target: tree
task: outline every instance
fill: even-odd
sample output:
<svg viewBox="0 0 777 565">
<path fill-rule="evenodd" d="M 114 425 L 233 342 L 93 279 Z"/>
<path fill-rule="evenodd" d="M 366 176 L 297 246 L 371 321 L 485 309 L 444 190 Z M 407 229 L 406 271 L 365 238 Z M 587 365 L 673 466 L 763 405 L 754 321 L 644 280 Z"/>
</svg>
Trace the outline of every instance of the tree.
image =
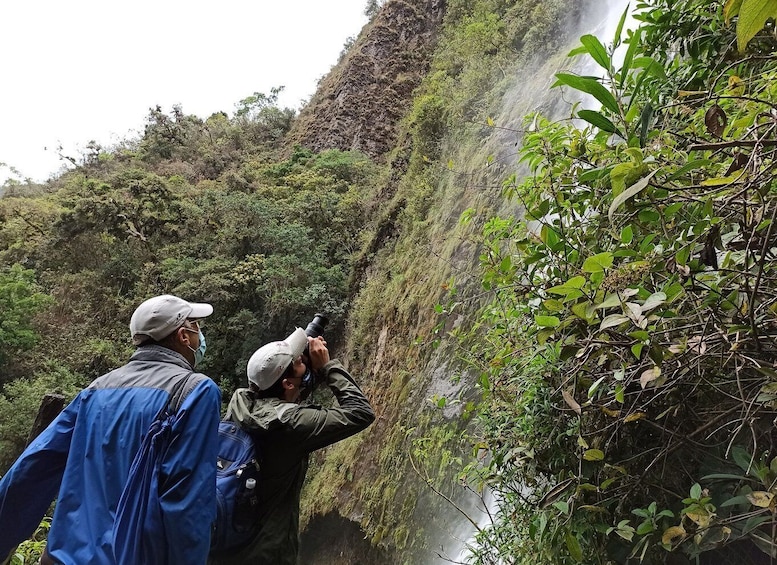
<svg viewBox="0 0 777 565">
<path fill-rule="evenodd" d="M 385 0 L 368 0 L 366 5 L 364 9 L 364 15 L 366 16 L 371 20 L 377 15 L 381 8 Z"/>
<path fill-rule="evenodd" d="M 0 311 L 2 315 L 0 319 L 0 369 L 15 352 L 31 348 L 36 344 L 38 336 L 32 324 L 32 317 L 51 302 L 51 297 L 40 291 L 35 281 L 34 271 L 25 269 L 20 264 L 15 264 L 8 268 L 0 270 Z"/>
</svg>

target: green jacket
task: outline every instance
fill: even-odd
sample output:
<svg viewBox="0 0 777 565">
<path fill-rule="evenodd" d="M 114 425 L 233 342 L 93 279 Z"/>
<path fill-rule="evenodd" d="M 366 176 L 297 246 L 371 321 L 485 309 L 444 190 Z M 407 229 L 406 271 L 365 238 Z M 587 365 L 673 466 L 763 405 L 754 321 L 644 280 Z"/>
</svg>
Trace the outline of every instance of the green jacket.
<svg viewBox="0 0 777 565">
<path fill-rule="evenodd" d="M 225 418 L 238 423 L 255 438 L 261 452 L 261 477 L 260 481 L 261 509 L 260 528 L 255 540 L 245 548 L 228 555 L 209 560 L 212 565 L 296 565 L 299 546 L 298 534 L 300 495 L 308 466 L 308 459 L 311 452 L 353 435 L 369 426 L 374 421 L 374 413 L 366 397 L 338 360 L 334 359 L 325 365 L 320 372 L 338 402 L 338 408 L 325 408 L 313 405 L 289 403 L 277 398 L 259 399 L 248 389 L 238 389 L 231 398 Z"/>
</svg>

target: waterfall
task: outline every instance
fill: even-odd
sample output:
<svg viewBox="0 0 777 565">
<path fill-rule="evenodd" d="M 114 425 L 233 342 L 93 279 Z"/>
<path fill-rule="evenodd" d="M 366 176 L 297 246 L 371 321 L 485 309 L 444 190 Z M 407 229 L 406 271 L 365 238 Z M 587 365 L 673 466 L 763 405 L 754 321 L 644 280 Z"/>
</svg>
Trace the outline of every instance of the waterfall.
<svg viewBox="0 0 777 565">
<path fill-rule="evenodd" d="M 456 512 L 461 519 L 450 524 L 447 539 L 442 541 L 437 547 L 430 548 L 433 555 L 423 565 L 436 565 L 465 564 L 470 557 L 471 549 L 475 543 L 476 532 L 490 526 L 494 521 L 498 508 L 498 504 L 492 492 L 487 491 L 480 495 L 472 491 L 468 491 L 468 496 L 464 497 L 457 502 L 458 510 L 451 509 L 450 512 Z"/>
<path fill-rule="evenodd" d="M 490 179 L 496 186 L 517 164 L 515 147 L 520 145 L 520 131 L 524 116 L 537 111 L 551 119 L 562 119 L 569 116 L 574 98 L 581 93 L 549 88 L 555 80 L 555 72 L 570 71 L 581 75 L 600 76 L 603 71 L 588 57 L 581 56 L 571 61 L 563 57 L 550 58 L 540 62 L 531 68 L 517 69 L 515 84 L 505 92 L 501 105 L 501 112 L 492 119 L 499 126 L 474 155 L 456 155 L 456 162 L 470 162 L 473 172 L 492 155 L 497 157 L 493 160 L 504 165 L 489 174 L 500 176 Z M 477 546 L 476 533 L 499 520 L 499 500 L 492 492 L 486 492 L 482 497 L 471 491 L 456 502 L 461 511 L 452 508 L 448 511 L 452 517 L 448 531 L 448 539 L 438 541 L 430 547 L 431 556 L 424 565 L 465 564 L 472 562 L 472 548 Z M 578 37 L 592 33 L 605 45 L 611 45 L 621 16 L 629 6 L 627 0 L 608 0 L 604 2 L 589 5 L 590 9 L 576 25 L 573 43 L 567 46 L 563 56 L 579 44 Z M 489 556 L 489 563 L 500 565 L 507 562 L 497 556 Z M 614 56 L 615 62 L 622 59 L 626 47 L 622 45 Z M 579 101 L 593 109 L 597 104 L 592 97 Z M 623 29 L 634 29 L 634 19 L 628 17 Z M 526 171 L 516 171 L 521 177 Z"/>
</svg>

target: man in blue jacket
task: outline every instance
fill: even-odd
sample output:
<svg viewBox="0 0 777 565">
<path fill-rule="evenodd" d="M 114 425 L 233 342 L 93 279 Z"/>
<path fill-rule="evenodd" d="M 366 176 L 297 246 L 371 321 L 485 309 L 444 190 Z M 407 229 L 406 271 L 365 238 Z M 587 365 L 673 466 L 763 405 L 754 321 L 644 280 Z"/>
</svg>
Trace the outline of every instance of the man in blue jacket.
<svg viewBox="0 0 777 565">
<path fill-rule="evenodd" d="M 144 301 L 133 314 L 129 325 L 133 343 L 138 346 L 127 364 L 93 381 L 28 447 L 0 481 L 0 559 L 33 533 L 55 496 L 57 501 L 42 564 L 81 565 L 114 565 L 117 561 L 113 542 L 116 510 L 135 456 L 150 425 L 171 400 L 173 393 L 180 399 L 168 449 L 162 455 L 157 492 L 163 527 L 140 533 L 143 543 L 153 545 L 157 554 L 167 557 L 152 565 L 193 565 L 206 563 L 215 508 L 214 497 L 220 401 L 220 390 L 210 378 L 193 370 L 206 350 L 201 321 L 214 311 L 210 304 L 188 302 L 168 294 Z"/>
</svg>

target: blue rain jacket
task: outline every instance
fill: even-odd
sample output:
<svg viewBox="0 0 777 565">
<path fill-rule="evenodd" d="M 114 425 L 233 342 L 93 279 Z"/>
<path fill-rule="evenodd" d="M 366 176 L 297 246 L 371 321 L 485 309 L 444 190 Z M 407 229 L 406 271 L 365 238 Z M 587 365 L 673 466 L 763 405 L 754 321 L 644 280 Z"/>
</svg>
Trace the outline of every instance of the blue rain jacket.
<svg viewBox="0 0 777 565">
<path fill-rule="evenodd" d="M 134 458 L 151 423 L 163 407 L 167 405 L 177 383 L 191 374 L 192 368 L 182 355 L 160 346 L 151 345 L 138 348 L 127 364 L 97 379 L 79 394 L 70 404 L 28 447 L 0 481 L 0 560 L 32 534 L 55 497 L 57 501 L 47 544 L 47 552 L 54 561 L 66 565 L 111 565 L 115 564 L 112 542 L 116 509 Z M 185 396 L 172 429 L 172 439 L 163 457 L 159 475 L 158 494 L 162 511 L 162 527 L 150 544 L 163 548 L 168 559 L 152 565 L 205 564 L 209 548 L 211 525 L 215 517 L 215 485 L 220 395 L 217 385 L 205 375 L 194 373 L 183 391 Z"/>
</svg>

